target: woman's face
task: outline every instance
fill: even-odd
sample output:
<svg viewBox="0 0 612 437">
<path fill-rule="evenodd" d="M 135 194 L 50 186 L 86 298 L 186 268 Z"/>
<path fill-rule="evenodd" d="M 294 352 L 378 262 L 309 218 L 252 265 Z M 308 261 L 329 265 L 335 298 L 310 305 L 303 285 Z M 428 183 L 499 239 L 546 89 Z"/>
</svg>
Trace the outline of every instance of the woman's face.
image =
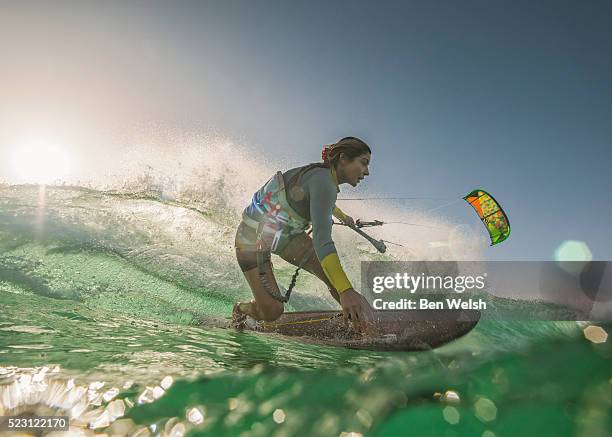
<svg viewBox="0 0 612 437">
<path fill-rule="evenodd" d="M 337 170 L 342 176 L 342 182 L 348 183 L 354 187 L 364 178 L 369 175 L 368 169 L 371 157 L 371 153 L 367 153 L 360 155 L 351 160 L 341 158 L 340 163 L 342 167 Z"/>
</svg>

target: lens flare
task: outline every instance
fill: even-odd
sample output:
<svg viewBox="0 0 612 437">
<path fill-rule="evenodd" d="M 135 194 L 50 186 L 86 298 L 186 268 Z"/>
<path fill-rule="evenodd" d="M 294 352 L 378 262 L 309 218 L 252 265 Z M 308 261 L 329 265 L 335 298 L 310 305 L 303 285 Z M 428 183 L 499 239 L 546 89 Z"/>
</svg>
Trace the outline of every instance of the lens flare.
<svg viewBox="0 0 612 437">
<path fill-rule="evenodd" d="M 12 165 L 17 181 L 23 183 L 28 183 L 49 184 L 60 181 L 69 173 L 70 167 L 70 158 L 66 151 L 60 147 L 43 141 L 36 141 L 23 144 L 17 147 L 13 154 Z"/>
</svg>

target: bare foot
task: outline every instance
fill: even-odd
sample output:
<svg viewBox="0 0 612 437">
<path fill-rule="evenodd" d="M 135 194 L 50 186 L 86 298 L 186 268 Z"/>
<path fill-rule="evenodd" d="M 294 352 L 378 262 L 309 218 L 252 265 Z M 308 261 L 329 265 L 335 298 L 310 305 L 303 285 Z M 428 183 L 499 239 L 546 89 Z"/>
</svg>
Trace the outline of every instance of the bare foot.
<svg viewBox="0 0 612 437">
<path fill-rule="evenodd" d="M 232 315 L 232 319 L 230 325 L 233 329 L 243 330 L 246 326 L 247 315 L 240 310 L 240 306 L 241 302 L 236 302 L 233 308 Z"/>
</svg>

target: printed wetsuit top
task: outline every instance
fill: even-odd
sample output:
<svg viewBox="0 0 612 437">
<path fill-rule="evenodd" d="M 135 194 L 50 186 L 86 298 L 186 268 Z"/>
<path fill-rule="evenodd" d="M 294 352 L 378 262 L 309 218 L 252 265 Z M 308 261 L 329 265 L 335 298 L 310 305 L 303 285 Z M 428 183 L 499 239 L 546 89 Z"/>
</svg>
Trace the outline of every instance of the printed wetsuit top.
<svg viewBox="0 0 612 437">
<path fill-rule="evenodd" d="M 290 209 L 300 217 L 298 221 L 284 220 L 285 225 L 280 228 L 272 242 L 272 251 L 277 254 L 283 249 L 290 238 L 296 234 L 302 232 L 310 221 L 314 232 L 312 234 L 314 251 L 321 264 L 326 275 L 336 290 L 342 292 L 352 287 L 344 271 L 341 266 L 331 234 L 332 228 L 332 214 L 343 220 L 344 214 L 335 205 L 339 190 L 334 169 L 322 167 L 315 167 L 303 172 L 297 184 L 288 185 L 304 167 L 298 167 L 289 170 L 281 175 L 286 189 L 283 196 Z M 255 194 L 252 202 L 243 215 L 244 222 L 254 228 L 255 223 L 260 222 L 265 213 L 270 216 L 269 211 L 275 208 L 281 209 L 284 200 L 279 198 L 275 204 L 265 203 L 266 197 L 273 199 L 266 187 L 272 186 L 273 178 L 259 191 Z"/>
</svg>

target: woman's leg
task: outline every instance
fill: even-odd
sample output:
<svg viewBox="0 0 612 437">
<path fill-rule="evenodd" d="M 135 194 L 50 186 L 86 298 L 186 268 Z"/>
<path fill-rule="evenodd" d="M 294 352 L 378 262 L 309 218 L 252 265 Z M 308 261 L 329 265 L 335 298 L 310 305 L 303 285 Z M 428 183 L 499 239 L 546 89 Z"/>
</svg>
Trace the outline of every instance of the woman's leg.
<svg viewBox="0 0 612 437">
<path fill-rule="evenodd" d="M 233 313 L 234 320 L 238 322 L 242 314 L 249 315 L 257 320 L 263 320 L 270 321 L 275 320 L 283 313 L 284 309 L 283 303 L 273 299 L 263 285 L 259 275 L 259 270 L 257 262 L 257 253 L 255 250 L 255 231 L 241 223 L 238 228 L 235 241 L 236 255 L 238 262 L 253 293 L 254 299 L 249 302 L 236 302 Z M 264 254 L 263 266 L 266 274 L 267 284 L 274 290 L 278 290 L 278 286 L 272 270 L 272 266 L 269 252 Z"/>
<path fill-rule="evenodd" d="M 303 233 L 291 239 L 287 244 L 287 245 L 279 255 L 286 261 L 298 267 L 303 261 L 305 256 L 309 254 L 308 259 L 304 261 L 302 268 L 316 276 L 326 284 L 332 296 L 336 301 L 340 302 L 339 295 L 330 282 L 325 274 L 321 265 L 314 251 L 312 238 L 305 233 Z"/>
<path fill-rule="evenodd" d="M 243 272 L 252 291 L 254 298 L 251 302 L 245 303 L 237 303 L 239 311 L 252 317 L 257 320 L 273 321 L 279 318 L 284 313 L 284 304 L 273 298 L 265 288 L 260 277 L 258 267 L 250 270 Z M 280 294 L 280 291 L 272 270 L 271 263 L 265 263 L 265 272 L 268 286 Z"/>
</svg>

